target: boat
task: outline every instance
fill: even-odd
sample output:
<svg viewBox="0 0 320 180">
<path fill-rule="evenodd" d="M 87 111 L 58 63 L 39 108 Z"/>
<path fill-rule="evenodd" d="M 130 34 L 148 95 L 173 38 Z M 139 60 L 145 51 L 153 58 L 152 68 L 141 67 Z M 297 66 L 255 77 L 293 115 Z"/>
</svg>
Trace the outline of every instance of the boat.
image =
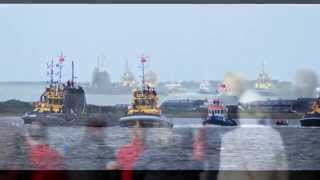
<svg viewBox="0 0 320 180">
<path fill-rule="evenodd" d="M 265 63 L 263 60 L 262 65 L 262 70 L 258 75 L 258 77 L 254 85 L 255 87 L 255 89 L 260 89 L 265 90 L 272 89 L 274 86 L 270 77 L 268 73 L 266 73 L 265 68 Z"/>
<path fill-rule="evenodd" d="M 158 105 L 159 98 L 158 97 L 155 88 L 151 88 L 145 84 L 144 77 L 144 64 L 147 60 L 143 57 L 141 58 L 142 70 L 142 85 L 141 89 L 136 88 L 133 93 L 133 99 L 132 104 L 128 107 L 128 111 L 126 116 L 120 118 L 119 123 L 120 127 L 173 127 L 173 124 L 164 116 L 161 113 L 160 107 Z"/>
<path fill-rule="evenodd" d="M 76 119 L 78 119 L 80 114 L 84 112 L 86 104 L 85 94 L 83 88 L 80 86 L 75 85 L 74 68 L 74 64 L 72 60 L 72 81 L 67 81 L 66 85 L 61 82 L 61 76 L 62 64 L 64 60 L 61 56 L 58 64 L 54 65 L 53 60 L 51 61 L 51 65 L 47 65 L 50 67 L 50 82 L 40 97 L 40 100 L 34 104 L 34 109 L 30 112 L 26 112 L 22 117 L 25 124 L 30 124 L 35 121 L 40 121 L 46 124 L 51 124 L 53 123 L 57 125 L 66 122 L 71 122 Z M 55 73 L 54 71 L 54 67 L 59 67 L 59 80 L 55 82 L 53 77 Z"/>
<path fill-rule="evenodd" d="M 165 86 L 166 90 L 168 94 L 178 94 L 185 93 L 186 91 L 186 89 L 181 85 L 182 84 L 176 81 L 173 81 L 168 83 Z"/>
<path fill-rule="evenodd" d="M 302 126 L 320 126 L 320 97 L 318 97 L 313 104 L 311 108 L 312 110 L 312 111 L 305 114 L 303 118 L 303 119 L 300 120 L 301 127 Z"/>
<path fill-rule="evenodd" d="M 238 124 L 235 120 L 229 117 L 228 116 L 228 108 L 223 105 L 220 100 L 218 100 L 214 99 L 210 104 L 208 107 L 208 115 L 206 119 L 206 120 L 203 121 L 203 125 L 211 124 L 215 125 L 226 126 L 237 126 Z"/>
<path fill-rule="evenodd" d="M 277 119 L 276 121 L 276 125 L 281 126 L 288 126 L 289 124 L 287 120 L 281 119 Z"/>
<path fill-rule="evenodd" d="M 91 82 L 89 86 L 85 87 L 88 94 L 107 94 L 112 92 L 112 84 L 111 80 L 110 75 L 107 70 L 101 68 L 101 66 L 102 66 L 98 57 L 97 65 L 94 68 L 92 74 L 92 78 Z"/>
<path fill-rule="evenodd" d="M 199 86 L 199 93 L 204 94 L 211 94 L 212 92 L 210 88 L 210 85 L 209 81 L 202 81 Z"/>
<path fill-rule="evenodd" d="M 130 69 L 129 67 L 128 60 L 127 62 L 126 60 L 125 71 L 122 76 L 121 79 L 121 87 L 123 87 L 131 90 L 137 86 L 137 81 L 135 79 L 134 75 Z"/>
</svg>

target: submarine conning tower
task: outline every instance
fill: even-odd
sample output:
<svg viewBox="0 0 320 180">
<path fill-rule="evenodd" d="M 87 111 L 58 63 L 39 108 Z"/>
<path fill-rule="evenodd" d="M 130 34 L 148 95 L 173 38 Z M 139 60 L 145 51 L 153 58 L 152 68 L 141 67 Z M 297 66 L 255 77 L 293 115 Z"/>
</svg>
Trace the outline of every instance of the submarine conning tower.
<svg viewBox="0 0 320 180">
<path fill-rule="evenodd" d="M 85 112 L 86 104 L 86 100 L 85 93 L 82 87 L 80 85 L 78 88 L 72 87 L 65 87 L 64 92 L 64 112 L 69 114 L 70 113 L 74 113 L 79 114 L 83 112 Z"/>
<path fill-rule="evenodd" d="M 64 108 L 64 112 L 68 114 L 73 113 L 79 114 L 83 112 L 85 112 L 86 104 L 86 100 L 85 93 L 82 87 L 80 86 L 75 86 L 74 79 L 75 81 L 74 70 L 74 63 L 72 60 L 72 80 L 67 82 L 67 86 L 64 87 Z"/>
</svg>

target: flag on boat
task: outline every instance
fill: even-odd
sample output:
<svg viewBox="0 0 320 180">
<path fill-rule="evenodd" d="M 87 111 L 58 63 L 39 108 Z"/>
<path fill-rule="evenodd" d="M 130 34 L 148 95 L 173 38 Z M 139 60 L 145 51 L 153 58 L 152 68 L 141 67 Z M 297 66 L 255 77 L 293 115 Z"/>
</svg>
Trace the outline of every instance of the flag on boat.
<svg viewBox="0 0 320 180">
<path fill-rule="evenodd" d="M 227 88 L 226 84 L 220 84 L 218 90 L 220 93 L 226 93 L 228 91 Z"/>
<path fill-rule="evenodd" d="M 147 61 L 145 57 L 141 57 L 141 63 L 145 63 Z"/>
<path fill-rule="evenodd" d="M 65 60 L 63 55 L 62 52 L 59 58 L 59 63 L 63 63 Z"/>
<path fill-rule="evenodd" d="M 65 61 L 64 57 L 60 57 L 59 60 L 60 63 L 63 63 Z"/>
</svg>

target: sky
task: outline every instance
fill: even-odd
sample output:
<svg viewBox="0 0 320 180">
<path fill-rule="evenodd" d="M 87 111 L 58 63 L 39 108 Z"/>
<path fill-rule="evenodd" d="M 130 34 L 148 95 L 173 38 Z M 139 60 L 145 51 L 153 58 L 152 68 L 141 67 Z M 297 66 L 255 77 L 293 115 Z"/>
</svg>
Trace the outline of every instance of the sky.
<svg viewBox="0 0 320 180">
<path fill-rule="evenodd" d="M 320 5 L 208 5 L 91 5 L 34 5 L 30 4 L 10 5 L 1 4 L 0 9 L 0 81 L 44 81 L 48 79 L 46 73 L 46 64 L 53 57 L 56 61 L 61 52 L 65 55 L 64 78 L 69 79 L 71 72 L 71 60 L 76 62 L 76 75 L 79 81 L 90 81 L 93 69 L 99 56 L 102 67 L 109 72 L 112 81 L 118 81 L 125 68 L 125 61 L 128 60 L 131 69 L 137 76 L 140 71 L 139 66 L 139 56 L 144 55 L 149 56 L 147 70 L 153 70 L 159 75 L 160 81 L 177 80 L 221 80 L 226 72 L 239 72 L 247 79 L 256 79 L 257 75 L 261 70 L 262 62 L 265 61 L 267 71 L 273 79 L 284 80 L 293 80 L 296 69 L 303 68 L 310 68 L 316 71 L 320 66 Z"/>
</svg>

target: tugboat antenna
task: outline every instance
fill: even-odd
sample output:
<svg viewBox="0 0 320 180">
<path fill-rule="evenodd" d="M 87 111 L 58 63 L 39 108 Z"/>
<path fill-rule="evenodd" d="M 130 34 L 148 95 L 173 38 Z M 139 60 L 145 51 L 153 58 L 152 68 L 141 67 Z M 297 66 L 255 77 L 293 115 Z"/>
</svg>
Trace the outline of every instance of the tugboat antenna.
<svg viewBox="0 0 320 180">
<path fill-rule="evenodd" d="M 74 61 L 72 61 L 72 82 L 71 80 L 72 83 L 72 87 L 74 84 Z"/>
<path fill-rule="evenodd" d="M 59 59 L 59 83 L 61 83 L 62 75 L 62 65 L 64 61 L 64 59 L 63 52 L 61 52 Z"/>
<path fill-rule="evenodd" d="M 144 73 L 144 63 L 142 63 L 142 82 L 143 88 L 145 84 Z"/>
<path fill-rule="evenodd" d="M 54 80 L 53 79 L 53 73 L 54 75 L 53 68 L 53 58 L 52 56 L 51 64 L 50 77 L 50 86 L 52 86 Z"/>
<path fill-rule="evenodd" d="M 141 58 L 142 68 L 142 89 L 146 88 L 145 87 L 145 83 L 144 70 L 144 64 L 147 60 L 146 61 L 146 57 L 142 56 Z"/>
</svg>

